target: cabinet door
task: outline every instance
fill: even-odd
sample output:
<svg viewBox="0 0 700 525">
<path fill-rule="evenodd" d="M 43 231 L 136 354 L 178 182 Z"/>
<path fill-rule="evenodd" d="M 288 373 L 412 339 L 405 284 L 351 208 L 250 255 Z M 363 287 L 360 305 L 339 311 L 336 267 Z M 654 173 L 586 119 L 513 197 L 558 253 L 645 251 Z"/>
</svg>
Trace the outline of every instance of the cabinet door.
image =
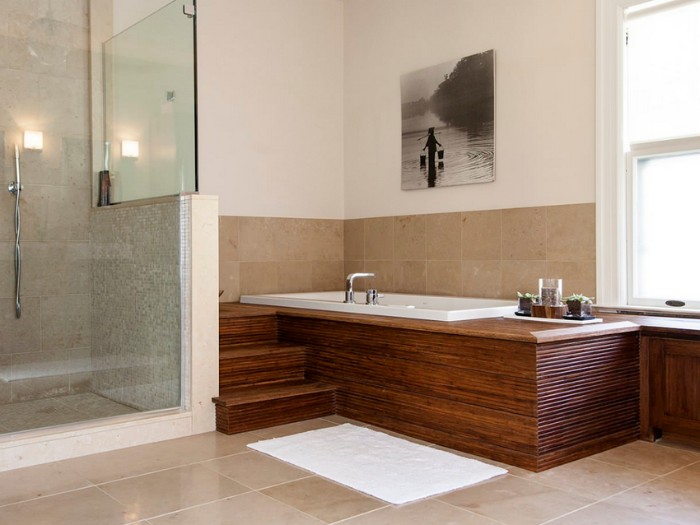
<svg viewBox="0 0 700 525">
<path fill-rule="evenodd" d="M 654 433 L 668 439 L 700 445 L 700 340 L 694 340 L 663 338 L 650 338 L 650 354 L 651 417 Z"/>
</svg>

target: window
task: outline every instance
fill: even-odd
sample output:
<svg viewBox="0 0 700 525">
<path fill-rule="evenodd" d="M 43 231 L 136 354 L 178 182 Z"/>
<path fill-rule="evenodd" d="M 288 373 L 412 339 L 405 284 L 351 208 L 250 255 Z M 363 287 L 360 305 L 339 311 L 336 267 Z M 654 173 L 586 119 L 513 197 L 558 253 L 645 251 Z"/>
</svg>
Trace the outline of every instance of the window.
<svg viewBox="0 0 700 525">
<path fill-rule="evenodd" d="M 700 310 L 700 234 L 696 233 L 697 210 L 700 206 L 700 9 L 700 0 L 598 0 L 598 160 L 597 164 L 598 204 L 598 295 L 600 304 L 639 307 L 667 307 L 669 303 Z"/>
</svg>

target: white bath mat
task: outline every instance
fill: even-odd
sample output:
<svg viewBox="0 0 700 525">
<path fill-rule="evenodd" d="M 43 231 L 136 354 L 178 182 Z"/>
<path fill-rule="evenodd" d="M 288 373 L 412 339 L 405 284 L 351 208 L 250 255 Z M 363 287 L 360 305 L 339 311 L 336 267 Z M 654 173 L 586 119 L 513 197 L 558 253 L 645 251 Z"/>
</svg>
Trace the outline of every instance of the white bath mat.
<svg viewBox="0 0 700 525">
<path fill-rule="evenodd" d="M 492 477 L 507 473 L 504 469 L 411 442 L 350 424 L 343 425 L 252 443 L 249 447 L 339 483 L 393 504 L 401 504 L 457 489 L 486 480 Z"/>
</svg>

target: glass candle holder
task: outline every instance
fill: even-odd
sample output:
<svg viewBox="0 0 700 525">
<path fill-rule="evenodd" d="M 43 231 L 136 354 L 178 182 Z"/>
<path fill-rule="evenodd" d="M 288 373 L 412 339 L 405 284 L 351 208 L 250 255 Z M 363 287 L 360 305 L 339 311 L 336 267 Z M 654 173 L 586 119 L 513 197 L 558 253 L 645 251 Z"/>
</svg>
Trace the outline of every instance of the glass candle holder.
<svg viewBox="0 0 700 525">
<path fill-rule="evenodd" d="M 560 306 L 562 299 L 562 284 L 563 280 L 559 278 L 539 278 L 539 292 L 541 304 L 545 306 Z"/>
</svg>

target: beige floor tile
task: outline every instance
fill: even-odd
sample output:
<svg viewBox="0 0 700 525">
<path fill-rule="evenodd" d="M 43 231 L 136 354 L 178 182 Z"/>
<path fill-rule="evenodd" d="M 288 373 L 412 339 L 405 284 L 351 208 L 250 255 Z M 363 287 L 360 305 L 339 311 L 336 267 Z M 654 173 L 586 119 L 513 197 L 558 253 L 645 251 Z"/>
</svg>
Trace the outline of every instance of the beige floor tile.
<svg viewBox="0 0 700 525">
<path fill-rule="evenodd" d="M 138 519 L 148 518 L 247 492 L 247 488 L 211 470 L 195 464 L 100 485 L 99 488 L 127 507 L 131 517 Z"/>
<path fill-rule="evenodd" d="M 617 507 L 604 502 L 600 502 L 557 519 L 547 522 L 547 525 L 671 525 L 674 523 L 637 510 Z"/>
<path fill-rule="evenodd" d="M 650 482 L 615 496 L 605 501 L 607 504 L 625 509 L 638 511 L 661 520 L 665 520 L 682 525 L 697 525 L 700 521 L 700 484 L 696 480 L 689 484 L 687 474 L 678 476 L 673 474 Z"/>
<path fill-rule="evenodd" d="M 678 470 L 664 477 L 665 480 L 671 480 L 689 485 L 697 487 L 698 491 L 700 491 L 700 461 L 687 467 Z"/>
<path fill-rule="evenodd" d="M 188 458 L 182 457 L 174 459 L 169 455 L 164 455 L 151 445 L 144 445 L 66 460 L 61 463 L 96 484 L 103 483 L 175 467 L 188 463 Z"/>
<path fill-rule="evenodd" d="M 328 420 L 321 419 L 319 418 L 272 427 L 265 429 L 256 430 L 251 432 L 263 439 L 268 439 L 286 436 L 308 431 L 331 427 L 336 425 Z"/>
<path fill-rule="evenodd" d="M 336 414 L 333 415 L 325 416 L 319 419 L 337 424 L 343 424 L 347 423 L 356 425 L 357 426 L 367 426 L 367 424 L 363 422 L 343 416 Z"/>
<path fill-rule="evenodd" d="M 319 477 L 313 476 L 266 489 L 260 492 L 326 522 L 330 523 L 386 506 L 387 504 L 379 500 Z"/>
<path fill-rule="evenodd" d="M 594 499 L 602 499 L 654 479 L 655 475 L 628 468 L 586 458 L 538 473 L 530 473 L 518 476 L 556 488 Z"/>
<path fill-rule="evenodd" d="M 0 473 L 0 505 L 9 504 L 86 487 L 91 485 L 87 480 L 68 469 L 56 463 L 51 463 L 42 465 L 7 471 Z"/>
<path fill-rule="evenodd" d="M 658 475 L 662 475 L 696 462 L 700 460 L 700 453 L 692 451 L 669 447 L 643 441 L 637 441 L 591 456 L 593 459 Z"/>
<path fill-rule="evenodd" d="M 311 476 L 309 472 L 295 467 L 257 452 L 247 452 L 203 463 L 201 464 L 253 489 L 260 489 Z"/>
<path fill-rule="evenodd" d="M 478 461 L 505 469 L 511 474 L 520 477 L 526 477 L 534 473 L 527 470 L 494 460 L 480 456 L 437 445 L 433 445 L 435 448 L 449 452 L 459 456 Z"/>
<path fill-rule="evenodd" d="M 246 494 L 186 510 L 160 518 L 149 520 L 152 525 L 318 525 L 322 522 L 286 505 L 258 493 L 251 492 Z"/>
<path fill-rule="evenodd" d="M 258 436 L 251 433 L 243 433 L 232 435 L 227 435 L 217 432 L 209 432 L 201 434 L 164 442 L 157 444 L 157 449 L 163 452 L 176 456 L 184 456 L 191 462 L 208 460 L 222 457 L 246 451 L 248 444 L 259 440 Z"/>
<path fill-rule="evenodd" d="M 129 523 L 135 520 L 127 512 L 124 506 L 114 500 L 98 489 L 93 487 L 74 491 L 7 506 L 0 508 L 0 524 L 33 525 L 115 525 Z"/>
<path fill-rule="evenodd" d="M 399 506 L 388 506 L 381 509 L 364 514 L 342 522 L 343 525 L 495 525 L 499 522 L 490 519 L 433 499 Z"/>
<path fill-rule="evenodd" d="M 562 491 L 531 481 L 508 475 L 442 496 L 439 500 L 496 520 L 506 524 L 533 525 L 558 517 L 592 503 L 593 500 Z"/>
<path fill-rule="evenodd" d="M 248 443 L 258 438 L 249 434 L 238 434 L 234 436 L 227 436 L 220 433 L 211 432 L 209 433 L 144 445 L 68 460 L 63 463 L 76 472 L 97 484 L 135 476 L 192 463 L 238 453 L 245 450 Z"/>
</svg>

